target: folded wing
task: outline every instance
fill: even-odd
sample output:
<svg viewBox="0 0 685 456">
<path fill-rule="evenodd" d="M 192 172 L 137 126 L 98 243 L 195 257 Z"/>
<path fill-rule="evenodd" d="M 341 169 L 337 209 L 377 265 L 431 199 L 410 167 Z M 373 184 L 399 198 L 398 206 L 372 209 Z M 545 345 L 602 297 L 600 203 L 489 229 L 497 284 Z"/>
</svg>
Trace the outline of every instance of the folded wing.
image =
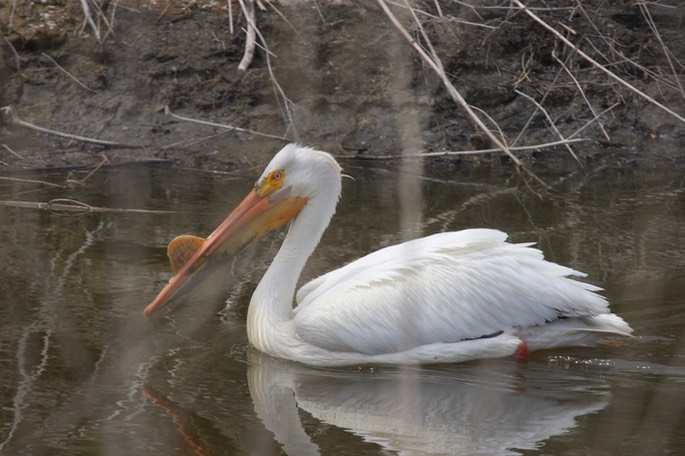
<svg viewBox="0 0 685 456">
<path fill-rule="evenodd" d="M 397 352 L 432 343 L 447 343 L 492 336 L 519 327 L 538 325 L 566 317 L 598 315 L 609 312 L 606 300 L 595 292 L 600 288 L 568 278 L 585 274 L 545 260 L 542 253 L 528 244 L 511 244 L 506 242 L 506 234 L 497 230 L 473 229 L 438 234 L 382 249 L 309 282 L 298 291 L 294 320 L 298 336 L 305 341 L 328 350 L 358 352 L 372 355 Z"/>
</svg>

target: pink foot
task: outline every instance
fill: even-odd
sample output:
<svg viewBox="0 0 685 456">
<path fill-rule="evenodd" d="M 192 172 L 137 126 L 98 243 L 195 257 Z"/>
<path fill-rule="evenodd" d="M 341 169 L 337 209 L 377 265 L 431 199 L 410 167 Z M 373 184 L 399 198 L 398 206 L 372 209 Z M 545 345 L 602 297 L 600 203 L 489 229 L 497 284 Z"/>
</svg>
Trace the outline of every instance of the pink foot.
<svg viewBox="0 0 685 456">
<path fill-rule="evenodd" d="M 528 359 L 529 353 L 529 349 L 527 344 L 523 341 L 521 341 L 518 345 L 516 350 L 513 356 L 516 360 L 521 361 L 527 361 Z"/>
</svg>

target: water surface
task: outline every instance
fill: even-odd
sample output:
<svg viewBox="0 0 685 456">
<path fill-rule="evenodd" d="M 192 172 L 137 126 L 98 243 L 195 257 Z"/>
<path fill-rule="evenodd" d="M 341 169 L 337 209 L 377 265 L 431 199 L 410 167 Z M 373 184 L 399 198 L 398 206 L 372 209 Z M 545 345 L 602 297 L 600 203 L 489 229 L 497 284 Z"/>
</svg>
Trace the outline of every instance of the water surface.
<svg viewBox="0 0 685 456">
<path fill-rule="evenodd" d="M 169 278 L 164 247 L 178 233 L 208 234 L 251 188 L 255 173 L 227 175 L 151 166 L 102 169 L 82 185 L 83 172 L 58 171 L 11 176 L 48 182 L 59 186 L 0 179 L 0 261 L 4 265 L 0 289 L 0 452 L 4 454 L 463 454 L 661 454 L 685 448 L 685 199 L 682 162 L 628 165 L 609 162 L 567 172 L 540 172 L 553 189 L 541 197 L 527 189 L 510 169 L 422 169 L 415 166 L 345 162 L 343 167 L 355 180 L 345 180 L 338 212 L 303 274 L 303 282 L 368 252 L 415 234 L 489 226 L 507 231 L 513 241 L 535 241 L 550 259 L 586 272 L 590 281 L 604 288 L 613 309 L 635 328 L 637 337 L 618 347 L 558 350 L 533 354 L 526 364 L 507 359 L 442 366 L 315 369 L 262 356 L 248 346 L 244 325 L 248 300 L 284 235 L 272 234 L 173 308 L 146 322 L 141 312 Z M 75 212 L 17 205 L 16 201 L 44 202 L 67 197 L 104 210 Z"/>
</svg>

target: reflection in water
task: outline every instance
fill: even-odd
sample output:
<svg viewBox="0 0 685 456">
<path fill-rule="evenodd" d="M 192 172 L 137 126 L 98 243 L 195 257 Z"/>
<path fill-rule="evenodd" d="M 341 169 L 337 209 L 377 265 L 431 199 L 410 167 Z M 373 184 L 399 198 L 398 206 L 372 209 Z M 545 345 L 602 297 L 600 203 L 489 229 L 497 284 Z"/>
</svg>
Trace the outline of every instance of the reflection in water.
<svg viewBox="0 0 685 456">
<path fill-rule="evenodd" d="M 567 433 L 575 427 L 577 418 L 602 410 L 610 402 L 606 381 L 550 368 L 544 365 L 500 361 L 430 369 L 416 367 L 351 370 L 322 370 L 272 358 L 251 349 L 248 354 L 247 382 L 255 413 L 288 455 L 338 454 L 341 450 L 335 439 L 323 440 L 317 437 L 322 426 L 334 426 L 386 450 L 408 455 L 503 455 L 540 447 L 550 437 Z M 201 415 L 170 400 L 146 385 L 144 394 L 172 418 L 175 445 L 190 454 L 205 455 L 226 444 L 227 438 L 237 446 L 235 451 L 251 454 L 272 454 L 273 449 L 253 427 L 248 438 L 239 438 L 231 423 L 209 422 Z M 202 408 L 202 414 L 213 415 L 212 406 L 207 402 Z M 189 361 L 186 374 L 198 360 Z"/>
<path fill-rule="evenodd" d="M 300 421 L 298 408 L 305 411 L 321 422 L 344 429 L 386 449 L 404 454 L 487 455 L 511 454 L 513 449 L 534 449 L 551 436 L 562 434 L 573 428 L 577 417 L 599 411 L 608 404 L 608 395 L 597 382 L 571 376 L 563 377 L 563 386 L 535 388 L 536 375 L 543 374 L 545 384 L 549 385 L 548 370 L 521 369 L 514 363 L 496 363 L 479 369 L 471 365 L 458 372 L 413 368 L 379 372 L 339 371 L 319 371 L 269 357 L 251 350 L 248 377 L 251 396 L 258 416 L 290 455 L 310 455 L 321 453 Z"/>
<path fill-rule="evenodd" d="M 204 434 L 203 430 L 209 423 L 203 423 L 202 419 L 196 415 L 191 414 L 166 398 L 160 395 L 148 385 L 143 385 L 143 393 L 145 397 L 161 408 L 172 418 L 175 430 L 175 436 L 180 437 L 174 440 L 174 448 L 185 454 L 190 454 L 198 456 L 207 456 L 213 454 L 213 447 Z"/>
</svg>

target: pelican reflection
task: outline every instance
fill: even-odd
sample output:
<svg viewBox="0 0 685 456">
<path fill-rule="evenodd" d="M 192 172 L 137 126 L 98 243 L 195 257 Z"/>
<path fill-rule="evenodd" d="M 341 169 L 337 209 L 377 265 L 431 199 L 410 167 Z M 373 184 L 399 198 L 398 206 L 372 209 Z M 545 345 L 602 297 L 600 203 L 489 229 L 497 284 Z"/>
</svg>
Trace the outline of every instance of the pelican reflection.
<svg viewBox="0 0 685 456">
<path fill-rule="evenodd" d="M 252 351 L 249 355 L 248 383 L 256 414 L 289 455 L 323 454 L 321 450 L 310 437 L 315 430 L 306 428 L 301 421 L 299 409 L 306 411 L 318 421 L 341 428 L 385 449 L 402 454 L 496 455 L 517 454 L 515 450 L 536 449 L 551 437 L 569 432 L 576 426 L 576 418 L 599 411 L 608 404 L 608 393 L 601 380 L 589 379 L 550 368 L 544 365 L 532 368 L 504 361 L 442 369 L 408 368 L 385 368 L 381 370 L 325 370 L 309 368 Z"/>
</svg>

